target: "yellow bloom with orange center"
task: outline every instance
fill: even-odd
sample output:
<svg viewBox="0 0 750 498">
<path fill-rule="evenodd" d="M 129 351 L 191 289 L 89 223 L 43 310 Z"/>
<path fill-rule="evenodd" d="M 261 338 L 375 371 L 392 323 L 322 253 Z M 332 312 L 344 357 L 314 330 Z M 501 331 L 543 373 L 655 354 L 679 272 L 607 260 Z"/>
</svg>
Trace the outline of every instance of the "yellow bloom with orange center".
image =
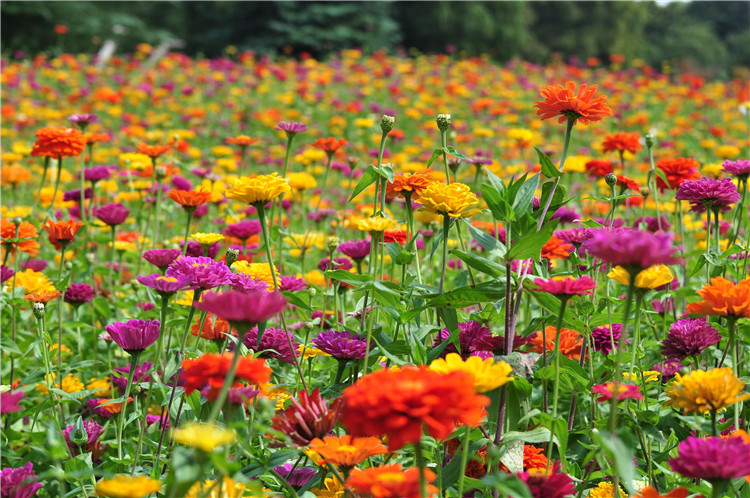
<svg viewBox="0 0 750 498">
<path fill-rule="evenodd" d="M 474 380 L 474 390 L 479 393 L 487 392 L 497 388 L 513 380 L 512 369 L 510 365 L 502 361 L 496 363 L 492 358 L 483 359 L 476 356 L 471 356 L 464 361 L 458 353 L 450 353 L 444 358 L 439 358 L 435 360 L 430 364 L 429 369 L 442 374 L 447 374 L 456 371 L 462 371 L 467 372 L 473 376 Z"/>
<path fill-rule="evenodd" d="M 635 287 L 641 289 L 653 289 L 668 284 L 674 280 L 674 276 L 666 265 L 656 265 L 645 269 L 638 273 L 635 278 Z M 616 266 L 607 276 L 624 285 L 630 285 L 630 274 L 623 266 Z"/>
<path fill-rule="evenodd" d="M 481 212 L 480 209 L 470 207 L 479 203 L 476 195 L 472 193 L 469 186 L 461 183 L 453 183 L 449 185 L 439 182 L 433 182 L 426 187 L 421 193 L 419 201 L 427 211 L 440 214 L 446 215 L 452 218 L 468 217 Z"/>
<path fill-rule="evenodd" d="M 242 177 L 234 183 L 232 187 L 225 192 L 227 198 L 254 205 L 264 205 L 279 196 L 290 191 L 290 187 L 286 180 L 278 175 L 278 173 L 273 173 L 269 175 L 260 175 L 253 177 Z"/>
<path fill-rule="evenodd" d="M 390 218 L 374 216 L 373 217 L 361 218 L 357 221 L 357 230 L 373 233 L 380 233 L 393 228 L 397 227 L 397 222 Z"/>
<path fill-rule="evenodd" d="M 336 466 L 347 467 L 352 467 L 375 455 L 384 454 L 388 453 L 387 448 L 382 444 L 381 440 L 375 437 L 354 437 L 350 435 L 343 435 L 339 437 L 335 436 L 327 436 L 322 439 L 316 438 L 309 443 L 309 448 L 323 458 L 322 463 L 332 464 Z"/>
<path fill-rule="evenodd" d="M 113 498 L 141 498 L 157 492 L 161 489 L 161 482 L 144 476 L 137 476 L 117 475 L 109 479 L 101 479 L 96 485 L 96 492 L 97 496 Z"/>
<path fill-rule="evenodd" d="M 750 398 L 750 394 L 740 394 L 746 385 L 733 374 L 731 366 L 709 370 L 694 370 L 687 375 L 683 376 L 677 372 L 673 385 L 665 392 L 670 399 L 664 404 L 682 409 L 684 413 L 717 411 L 735 403 L 743 401 Z"/>
<path fill-rule="evenodd" d="M 202 451 L 207 452 L 211 452 L 217 448 L 226 444 L 230 444 L 236 441 L 237 435 L 234 431 L 225 429 L 212 424 L 204 423 L 190 423 L 174 431 L 173 435 L 175 442 L 197 448 Z"/>
<path fill-rule="evenodd" d="M 325 489 L 312 489 L 311 491 L 316 497 L 321 498 L 344 498 L 346 491 L 341 482 L 334 478 L 325 478 L 324 483 Z"/>
</svg>

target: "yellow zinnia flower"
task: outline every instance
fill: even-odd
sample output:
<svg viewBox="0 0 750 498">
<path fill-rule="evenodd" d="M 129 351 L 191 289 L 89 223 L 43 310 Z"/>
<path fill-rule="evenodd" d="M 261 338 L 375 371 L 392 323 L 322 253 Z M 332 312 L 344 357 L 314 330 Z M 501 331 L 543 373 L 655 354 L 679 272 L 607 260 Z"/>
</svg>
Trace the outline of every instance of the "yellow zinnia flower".
<svg viewBox="0 0 750 498">
<path fill-rule="evenodd" d="M 274 402 L 275 411 L 282 410 L 286 401 L 290 399 L 291 395 L 289 391 L 285 387 L 265 388 L 264 386 L 263 395 L 265 396 L 270 400 Z"/>
<path fill-rule="evenodd" d="M 237 438 L 235 431 L 225 429 L 212 424 L 198 423 L 188 423 L 181 429 L 174 430 L 174 438 L 175 442 L 200 449 L 205 452 L 210 452 L 222 445 L 233 443 Z"/>
<path fill-rule="evenodd" d="M 478 199 L 471 191 L 469 186 L 461 183 L 454 183 L 447 185 L 440 182 L 433 182 L 426 187 L 420 195 L 420 202 L 426 210 L 436 213 L 446 215 L 454 218 L 467 217 L 482 211 L 475 208 L 469 209 L 470 206 L 478 204 Z"/>
<path fill-rule="evenodd" d="M 144 476 L 136 476 L 118 475 L 112 478 L 100 480 L 96 486 L 96 492 L 98 496 L 113 498 L 141 498 L 157 492 L 161 489 L 161 482 Z"/>
<path fill-rule="evenodd" d="M 393 228 L 397 227 L 397 222 L 391 218 L 372 216 L 374 217 L 360 218 L 357 222 L 357 230 L 366 231 L 372 233 L 380 233 Z"/>
<path fill-rule="evenodd" d="M 627 380 L 638 383 L 641 374 L 642 375 L 645 383 L 657 382 L 660 376 L 660 372 L 656 371 L 644 371 L 640 374 L 636 373 L 623 372 L 623 377 Z"/>
<path fill-rule="evenodd" d="M 232 187 L 225 192 L 227 198 L 243 202 L 247 204 L 260 205 L 264 205 L 280 195 L 290 191 L 290 187 L 286 180 L 281 177 L 276 173 L 268 175 L 259 175 L 255 177 L 242 177 L 234 183 Z"/>
<path fill-rule="evenodd" d="M 640 289 L 653 289 L 670 283 L 675 278 L 668 267 L 664 265 L 656 265 L 645 269 L 637 274 L 635 280 L 635 286 Z M 624 285 L 630 285 L 630 274 L 623 266 L 616 266 L 607 276 Z"/>
<path fill-rule="evenodd" d="M 589 498 L 616 498 L 614 484 L 610 482 L 603 481 L 598 484 L 596 488 L 591 489 L 589 493 Z M 628 495 L 620 488 L 619 491 L 619 497 L 623 498 L 627 498 Z"/>
<path fill-rule="evenodd" d="M 470 373 L 474 378 L 474 390 L 479 393 L 490 391 L 514 379 L 514 377 L 508 375 L 512 373 L 510 365 L 502 361 L 495 363 L 492 358 L 483 359 L 476 356 L 471 356 L 464 362 L 459 354 L 455 353 L 449 353 L 445 359 L 439 358 L 433 361 L 428 368 L 442 374 L 446 374 L 456 371 L 462 371 Z"/>
<path fill-rule="evenodd" d="M 245 260 L 235 261 L 233 269 L 240 273 L 245 274 L 255 280 L 266 282 L 268 290 L 274 289 L 274 281 L 272 271 L 268 263 L 251 263 Z M 273 271 L 276 275 L 277 280 L 279 277 L 278 269 L 274 266 Z"/>
<path fill-rule="evenodd" d="M 209 480 L 202 483 L 195 483 L 188 491 L 184 498 L 239 498 L 247 495 L 245 493 L 246 488 L 245 484 L 237 482 L 225 475 L 220 485 L 214 480 Z"/>
<path fill-rule="evenodd" d="M 195 233 L 191 234 L 189 238 L 197 242 L 202 246 L 208 247 L 217 242 L 223 241 L 226 237 L 224 235 L 215 233 Z"/>
<path fill-rule="evenodd" d="M 15 276 L 15 287 L 23 287 L 24 291 L 24 294 L 32 294 L 38 292 L 55 290 L 54 286 L 51 280 L 43 273 L 34 271 L 30 269 L 26 269 L 25 271 L 16 273 Z"/>
<path fill-rule="evenodd" d="M 687 375 L 683 376 L 677 373 L 671 388 L 666 393 L 670 399 L 665 405 L 683 409 L 684 413 L 718 411 L 730 405 L 750 398 L 750 394 L 740 394 L 746 384 L 739 380 L 732 371 L 731 366 L 709 370 L 694 370 Z"/>
<path fill-rule="evenodd" d="M 298 348 L 298 354 L 301 358 L 306 359 L 313 358 L 319 356 L 329 356 L 331 355 L 319 349 L 313 345 L 304 346 L 306 345 L 300 345 Z"/>
<path fill-rule="evenodd" d="M 308 173 L 302 172 L 297 173 L 291 173 L 287 175 L 288 182 L 291 188 L 295 190 L 300 191 L 316 187 L 317 183 L 314 177 Z"/>
<path fill-rule="evenodd" d="M 57 374 L 51 373 L 50 375 L 46 376 L 43 383 L 39 383 L 35 386 L 39 392 L 43 394 L 48 394 L 48 385 L 61 390 L 67 393 L 72 393 L 82 391 L 85 387 L 79 378 L 71 374 L 67 374 L 62 380 L 62 387 L 56 379 Z"/>
<path fill-rule="evenodd" d="M 94 378 L 89 381 L 86 386 L 86 390 L 93 390 L 92 395 L 96 397 L 109 397 L 111 392 L 111 381 L 107 379 L 98 379 Z"/>
</svg>

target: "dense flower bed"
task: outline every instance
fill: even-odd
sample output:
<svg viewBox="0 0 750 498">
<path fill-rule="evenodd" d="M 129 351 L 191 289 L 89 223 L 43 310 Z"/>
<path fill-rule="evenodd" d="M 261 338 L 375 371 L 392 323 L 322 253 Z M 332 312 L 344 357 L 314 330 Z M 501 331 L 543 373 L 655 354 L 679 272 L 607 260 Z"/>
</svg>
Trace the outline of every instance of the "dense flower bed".
<svg viewBox="0 0 750 498">
<path fill-rule="evenodd" d="M 145 50 L 98 67 L 86 55 L 3 63 L 2 80 L 2 496 L 305 496 L 416 497 L 422 496 L 615 497 L 745 496 L 750 490 L 750 444 L 746 382 L 750 308 L 748 189 L 748 90 L 743 81 L 708 82 L 693 74 L 671 77 L 616 57 L 610 68 L 494 63 L 482 58 L 364 56 L 352 49 L 326 62 L 259 57 L 251 53 L 211 61 L 176 54 L 147 62 Z"/>
</svg>

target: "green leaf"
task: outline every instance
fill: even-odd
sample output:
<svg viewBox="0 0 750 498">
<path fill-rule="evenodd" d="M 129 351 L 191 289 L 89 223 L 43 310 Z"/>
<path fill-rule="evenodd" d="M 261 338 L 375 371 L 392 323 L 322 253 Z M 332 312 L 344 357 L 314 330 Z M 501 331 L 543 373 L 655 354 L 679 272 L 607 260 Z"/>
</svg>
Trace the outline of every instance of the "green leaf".
<svg viewBox="0 0 750 498">
<path fill-rule="evenodd" d="M 463 220 L 469 231 L 474 238 L 482 247 L 493 255 L 499 258 L 503 258 L 506 252 L 507 248 L 504 244 L 501 244 L 499 240 L 486 232 L 471 225 L 471 223 L 465 219 Z"/>
<path fill-rule="evenodd" d="M 562 176 L 563 172 L 558 169 L 552 162 L 546 154 L 536 147 L 534 148 L 538 155 L 539 160 L 541 167 L 541 171 L 544 176 L 548 178 L 554 178 Z"/>
<path fill-rule="evenodd" d="M 290 291 L 284 291 L 283 294 L 291 305 L 310 311 L 314 311 L 308 304 L 308 303 L 303 300 L 297 295 Z"/>
<path fill-rule="evenodd" d="M 377 181 L 380 177 L 375 167 L 370 164 L 358 182 L 354 189 L 349 201 L 350 202 L 365 189 Z"/>
<path fill-rule="evenodd" d="M 430 168 L 431 164 L 438 158 L 443 156 L 444 152 L 440 147 L 439 149 L 435 149 L 432 155 L 428 161 L 426 167 Z"/>
<path fill-rule="evenodd" d="M 469 160 L 470 158 L 457 151 L 453 146 L 448 146 L 446 147 L 441 149 L 442 151 L 451 156 L 466 160 Z"/>
<path fill-rule="evenodd" d="M 501 179 L 485 166 L 485 172 L 490 182 L 490 186 L 496 190 L 502 196 L 500 197 L 505 197 L 505 193 L 506 189 L 505 185 Z"/>
<path fill-rule="evenodd" d="M 477 255 L 458 250 L 450 250 L 451 253 L 463 261 L 469 266 L 493 277 L 499 277 L 506 274 L 505 268 L 504 266 Z"/>
<path fill-rule="evenodd" d="M 476 304 L 497 301 L 505 297 L 505 285 L 504 281 L 498 279 L 492 281 L 480 283 L 475 286 L 466 286 L 445 292 L 441 295 L 436 295 L 429 303 L 430 306 L 441 308 L 464 308 Z"/>
<path fill-rule="evenodd" d="M 500 192 L 491 185 L 483 184 L 482 186 L 483 198 L 487 204 L 495 220 L 506 220 L 511 216 L 513 212 L 511 207 L 503 197 Z"/>
<path fill-rule="evenodd" d="M 533 176 L 530 180 L 524 181 L 518 190 L 512 201 L 512 206 L 516 219 L 521 219 L 525 213 L 531 211 L 532 207 L 532 199 L 538 187 L 539 179 L 539 174 Z"/>
<path fill-rule="evenodd" d="M 526 236 L 514 243 L 506 256 L 506 260 L 521 260 L 531 258 L 538 262 L 541 258 L 541 249 L 551 238 L 558 224 L 558 220 L 552 220 L 543 226 L 541 230 Z"/>
<path fill-rule="evenodd" d="M 330 270 L 323 273 L 326 278 L 337 280 L 352 285 L 359 285 L 373 282 L 374 280 L 372 276 L 368 275 L 361 275 L 340 269 L 335 270 Z"/>
</svg>

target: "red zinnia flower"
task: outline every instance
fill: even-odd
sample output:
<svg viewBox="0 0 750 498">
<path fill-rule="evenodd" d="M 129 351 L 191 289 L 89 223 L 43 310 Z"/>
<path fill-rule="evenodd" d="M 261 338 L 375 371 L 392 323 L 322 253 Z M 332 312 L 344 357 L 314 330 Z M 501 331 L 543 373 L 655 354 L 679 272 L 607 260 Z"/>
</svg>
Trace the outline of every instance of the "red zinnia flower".
<svg viewBox="0 0 750 498">
<path fill-rule="evenodd" d="M 618 401 L 622 401 L 626 399 L 632 399 L 641 400 L 644 396 L 639 391 L 639 386 L 630 384 L 618 384 Z M 598 402 L 606 402 L 611 400 L 614 396 L 614 382 L 606 382 L 608 383 L 593 386 L 592 391 L 593 392 L 600 395 L 597 399 Z"/>
<path fill-rule="evenodd" d="M 565 356 L 571 359 L 579 360 L 580 358 L 582 343 L 582 336 L 577 332 L 571 329 L 561 328 L 559 350 Z M 555 344 L 556 328 L 553 326 L 546 326 L 545 331 L 546 341 L 543 346 L 542 335 L 539 331 L 532 337 L 529 343 L 532 351 L 543 354 L 545 350 L 549 353 L 555 350 Z"/>
<path fill-rule="evenodd" d="M 603 151 L 604 153 L 616 151 L 621 152 L 627 151 L 634 154 L 642 149 L 640 142 L 640 138 L 638 133 L 615 133 L 606 135 L 603 144 Z"/>
<path fill-rule="evenodd" d="M 182 362 L 184 385 L 185 391 L 187 395 L 208 385 L 216 394 L 222 388 L 233 359 L 233 354 L 227 353 L 220 355 L 207 353 L 196 359 L 187 359 Z M 235 381 L 244 380 L 254 385 L 259 385 L 269 382 L 272 370 L 266 365 L 266 360 L 247 357 L 241 357 L 238 362 Z"/>
<path fill-rule="evenodd" d="M 272 427 L 277 430 L 289 436 L 294 444 L 301 447 L 306 446 L 315 439 L 327 436 L 341 418 L 342 398 L 335 399 L 328 407 L 327 401 L 321 397 L 318 387 L 310 394 L 305 391 L 300 391 L 297 396 L 299 400 L 291 399 L 292 406 L 274 416 L 272 420 Z"/>
<path fill-rule="evenodd" d="M 62 127 L 46 127 L 38 130 L 35 135 L 37 139 L 32 149 L 31 156 L 45 156 L 55 158 L 76 156 L 80 154 L 84 151 L 86 144 L 86 139 L 80 130 L 72 128 Z"/>
<path fill-rule="evenodd" d="M 635 181 L 624 176 L 620 175 L 616 175 L 617 179 L 617 184 L 625 187 L 630 190 L 635 192 L 640 193 L 640 185 Z"/>
<path fill-rule="evenodd" d="M 408 236 L 406 231 L 402 230 L 392 229 L 394 230 L 386 230 L 384 233 L 384 242 L 389 243 L 395 242 L 400 245 L 404 245 L 408 240 Z"/>
<path fill-rule="evenodd" d="M 695 180 L 701 177 L 698 171 L 700 165 L 695 159 L 689 158 L 678 158 L 676 159 L 664 159 L 657 162 L 656 167 L 663 171 L 669 183 L 669 186 L 657 174 L 657 186 L 662 191 L 668 188 L 675 189 L 681 185 L 684 181 L 691 180 Z"/>
<path fill-rule="evenodd" d="M 312 145 L 316 148 L 320 149 L 331 155 L 344 146 L 345 146 L 349 143 L 345 139 L 341 139 L 337 140 L 332 137 L 325 139 L 317 139 Z"/>
<path fill-rule="evenodd" d="M 585 125 L 593 121 L 599 121 L 608 116 L 613 116 L 613 112 L 607 104 L 607 96 L 601 96 L 593 97 L 597 89 L 597 85 L 582 84 L 576 94 L 576 84 L 572 82 L 567 82 L 564 87 L 560 85 L 551 85 L 543 87 L 540 91 L 541 96 L 546 100 L 533 104 L 537 109 L 537 114 L 543 120 L 559 116 L 558 122 L 562 123 L 569 119 L 574 121 L 578 120 Z"/>
<path fill-rule="evenodd" d="M 613 173 L 613 165 L 612 161 L 606 160 L 599 160 L 596 159 L 589 161 L 585 164 L 585 168 L 590 177 L 602 177 L 608 174 Z"/>
</svg>

